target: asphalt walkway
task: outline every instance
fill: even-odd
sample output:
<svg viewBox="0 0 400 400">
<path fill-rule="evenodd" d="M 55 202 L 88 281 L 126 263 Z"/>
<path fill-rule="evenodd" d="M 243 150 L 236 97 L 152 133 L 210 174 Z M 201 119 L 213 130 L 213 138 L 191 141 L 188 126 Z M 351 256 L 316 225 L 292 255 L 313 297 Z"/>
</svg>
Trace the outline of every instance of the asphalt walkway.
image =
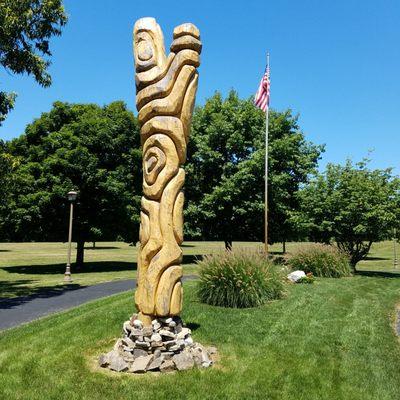
<svg viewBox="0 0 400 400">
<path fill-rule="evenodd" d="M 8 329 L 37 319 L 53 313 L 63 311 L 80 305 L 92 300 L 98 299 L 126 291 L 133 291 L 136 286 L 136 280 L 120 280 L 98 284 L 91 286 L 65 285 L 62 290 L 52 290 L 41 293 L 23 297 L 19 297 L 7 299 L 6 298 L 0 299 L 0 330 Z M 185 276 L 183 280 L 193 279 L 196 276 Z"/>
</svg>

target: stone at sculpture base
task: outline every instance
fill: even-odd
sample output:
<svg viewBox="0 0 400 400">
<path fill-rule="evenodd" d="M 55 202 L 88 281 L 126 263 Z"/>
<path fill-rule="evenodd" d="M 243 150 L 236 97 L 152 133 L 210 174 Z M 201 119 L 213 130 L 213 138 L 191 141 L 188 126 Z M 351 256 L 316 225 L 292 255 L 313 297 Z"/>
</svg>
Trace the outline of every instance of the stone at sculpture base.
<svg viewBox="0 0 400 400">
<path fill-rule="evenodd" d="M 212 347 L 207 348 L 198 343 L 194 342 L 191 336 L 191 330 L 183 325 L 182 321 L 179 317 L 161 318 L 152 320 L 151 326 L 144 326 L 135 313 L 131 319 L 123 323 L 123 337 L 117 340 L 113 350 L 99 357 L 99 366 L 119 372 L 141 373 L 150 372 L 170 372 L 176 370 L 185 370 L 193 368 L 207 368 L 212 365 L 216 356 L 216 349 Z"/>
</svg>

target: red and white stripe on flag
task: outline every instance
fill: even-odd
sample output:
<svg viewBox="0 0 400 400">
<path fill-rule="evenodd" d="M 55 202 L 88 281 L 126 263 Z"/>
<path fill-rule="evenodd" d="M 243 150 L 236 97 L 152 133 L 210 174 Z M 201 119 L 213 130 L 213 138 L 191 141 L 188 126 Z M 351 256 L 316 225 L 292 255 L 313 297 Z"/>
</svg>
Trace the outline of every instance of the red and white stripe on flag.
<svg viewBox="0 0 400 400">
<path fill-rule="evenodd" d="M 259 87 L 255 96 L 254 103 L 257 107 L 261 109 L 265 112 L 267 111 L 269 107 L 270 93 L 270 70 L 268 65 L 263 76 L 260 83 Z"/>
</svg>

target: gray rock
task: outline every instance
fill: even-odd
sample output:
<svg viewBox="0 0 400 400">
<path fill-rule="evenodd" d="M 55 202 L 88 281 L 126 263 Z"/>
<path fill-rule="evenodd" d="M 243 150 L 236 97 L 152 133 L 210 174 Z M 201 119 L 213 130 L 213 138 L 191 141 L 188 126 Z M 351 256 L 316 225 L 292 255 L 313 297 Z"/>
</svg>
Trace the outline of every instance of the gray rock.
<svg viewBox="0 0 400 400">
<path fill-rule="evenodd" d="M 122 356 L 115 352 L 112 352 L 112 353 L 109 358 L 109 368 L 114 371 L 119 372 L 125 371 L 128 369 L 129 365 L 123 358 Z"/>
<path fill-rule="evenodd" d="M 175 355 L 174 355 L 172 359 L 175 364 L 176 368 L 181 371 L 181 370 L 185 370 L 193 368 L 195 365 L 194 358 L 193 360 L 193 355 L 188 351 L 184 351 L 180 353 Z"/>
<path fill-rule="evenodd" d="M 153 360 L 147 368 L 148 371 L 160 369 L 161 365 L 162 364 L 164 360 L 162 356 L 160 357 L 154 358 Z"/>
<path fill-rule="evenodd" d="M 122 345 L 123 347 L 122 340 L 123 339 L 118 339 L 113 348 L 114 351 L 118 351 L 122 350 Z"/>
<path fill-rule="evenodd" d="M 122 344 L 128 347 L 132 348 L 136 347 L 135 346 L 134 340 L 133 342 L 129 337 L 124 337 L 122 340 Z"/>
<path fill-rule="evenodd" d="M 107 367 L 109 364 L 109 359 L 108 354 L 104 354 L 100 355 L 98 362 L 100 367 Z"/>
<path fill-rule="evenodd" d="M 170 324 L 173 320 L 170 316 L 169 318 L 165 319 L 165 322 L 166 324 Z"/>
<path fill-rule="evenodd" d="M 171 339 L 175 339 L 175 335 L 176 336 L 174 333 L 169 331 L 165 329 L 163 329 L 159 331 L 159 334 L 164 338 Z"/>
<path fill-rule="evenodd" d="M 123 360 L 129 363 L 134 361 L 135 359 L 134 355 L 131 353 L 124 353 L 122 356 Z"/>
<path fill-rule="evenodd" d="M 135 345 L 137 348 L 144 349 L 149 349 L 150 347 L 150 343 L 142 341 L 137 340 L 135 341 Z"/>
<path fill-rule="evenodd" d="M 177 351 L 181 350 L 181 346 L 180 346 L 176 344 L 176 345 L 169 347 L 169 349 L 168 350 L 172 352 L 179 352 Z"/>
<path fill-rule="evenodd" d="M 165 340 L 164 345 L 168 348 L 177 344 L 178 343 L 174 340 L 168 340 L 170 341 L 166 341 Z"/>
<path fill-rule="evenodd" d="M 142 349 L 135 348 L 133 351 L 133 357 L 136 358 L 146 356 L 148 355 L 147 351 L 146 351 Z"/>
<path fill-rule="evenodd" d="M 202 354 L 201 349 L 197 348 L 193 348 L 190 350 L 193 357 L 194 362 L 197 366 L 201 366 L 202 364 Z"/>
<path fill-rule="evenodd" d="M 170 372 L 175 370 L 175 366 L 174 362 L 170 359 L 164 361 L 163 362 L 160 367 L 160 371 L 163 372 Z"/>
<path fill-rule="evenodd" d="M 132 329 L 129 336 L 132 337 L 144 336 L 143 335 L 143 333 L 142 329 L 139 329 L 135 328 L 133 329 Z"/>
<path fill-rule="evenodd" d="M 156 349 L 153 354 L 154 356 L 154 358 L 159 358 L 162 354 L 161 350 L 157 349 Z"/>
<path fill-rule="evenodd" d="M 151 347 L 154 348 L 159 348 L 164 347 L 166 349 L 163 345 L 163 342 L 161 341 L 157 342 L 151 342 Z"/>
<path fill-rule="evenodd" d="M 136 358 L 129 369 L 130 372 L 137 373 L 141 373 L 146 372 L 147 368 L 152 361 L 153 359 L 153 355 L 147 355 L 145 356 Z"/>
<path fill-rule="evenodd" d="M 153 328 L 149 326 L 150 327 L 144 327 L 142 330 L 142 332 L 143 336 L 147 336 L 148 337 L 152 336 L 153 332 Z"/>
<path fill-rule="evenodd" d="M 168 360 L 172 358 L 174 355 L 174 353 L 172 352 L 164 352 L 163 351 L 162 356 L 165 359 L 163 360 Z"/>
</svg>

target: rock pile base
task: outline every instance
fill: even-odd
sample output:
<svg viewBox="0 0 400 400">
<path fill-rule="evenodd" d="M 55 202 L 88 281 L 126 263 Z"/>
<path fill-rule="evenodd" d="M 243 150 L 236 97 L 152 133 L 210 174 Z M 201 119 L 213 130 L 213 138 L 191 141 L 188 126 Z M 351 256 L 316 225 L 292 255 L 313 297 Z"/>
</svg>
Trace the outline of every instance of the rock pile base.
<svg viewBox="0 0 400 400">
<path fill-rule="evenodd" d="M 131 319 L 123 323 L 123 337 L 117 340 L 112 351 L 99 357 L 99 366 L 115 371 L 135 373 L 156 372 L 170 372 L 176 370 L 185 370 L 193 368 L 207 368 L 211 366 L 216 356 L 216 348 L 212 347 L 207 348 L 198 343 L 194 342 L 191 336 L 191 330 L 185 326 L 179 317 L 161 318 L 154 319 L 150 327 L 144 326 L 135 313 Z"/>
</svg>

